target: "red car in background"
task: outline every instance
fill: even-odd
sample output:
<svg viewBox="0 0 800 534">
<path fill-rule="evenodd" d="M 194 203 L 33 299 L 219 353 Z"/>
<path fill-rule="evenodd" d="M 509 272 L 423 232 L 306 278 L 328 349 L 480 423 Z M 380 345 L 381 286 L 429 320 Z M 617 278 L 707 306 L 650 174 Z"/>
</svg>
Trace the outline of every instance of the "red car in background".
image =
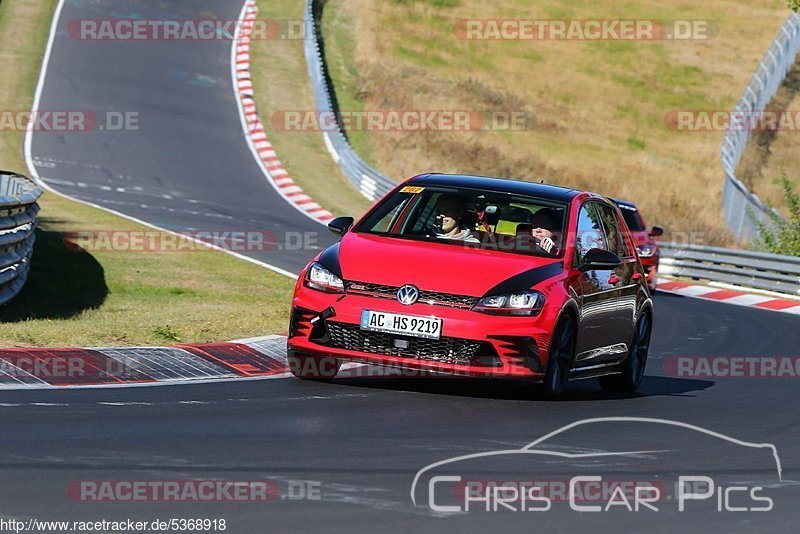
<svg viewBox="0 0 800 534">
<path fill-rule="evenodd" d="M 648 286 L 651 291 L 655 291 L 657 283 L 657 274 L 660 258 L 660 248 L 657 241 L 652 238 L 663 236 L 664 229 L 659 226 L 653 226 L 649 232 L 638 208 L 631 202 L 617 199 L 613 199 L 619 208 L 630 231 L 646 274 Z"/>
<path fill-rule="evenodd" d="M 338 217 L 327 225 L 342 240 L 319 254 L 300 272 L 292 302 L 287 349 L 288 366 L 295 376 L 306 379 L 329 379 L 335 377 L 343 360 L 466 375 L 527 378 L 543 382 L 548 397 L 560 394 L 569 380 L 598 377 L 603 388 L 633 392 L 643 379 L 653 322 L 652 302 L 634 243 L 618 208 L 611 200 L 594 193 L 541 184 L 472 176 L 428 174 L 414 177 L 397 186 L 356 222 L 350 217 Z"/>
</svg>

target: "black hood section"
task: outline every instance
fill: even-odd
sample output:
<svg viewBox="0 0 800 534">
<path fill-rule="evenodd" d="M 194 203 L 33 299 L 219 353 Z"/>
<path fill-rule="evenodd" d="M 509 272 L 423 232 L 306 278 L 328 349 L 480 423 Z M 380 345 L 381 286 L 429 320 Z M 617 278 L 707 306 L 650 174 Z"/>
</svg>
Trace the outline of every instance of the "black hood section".
<svg viewBox="0 0 800 534">
<path fill-rule="evenodd" d="M 534 286 L 550 278 L 559 274 L 563 271 L 563 261 L 554 263 L 528 270 L 513 276 L 498 284 L 485 293 L 486 296 L 490 296 L 514 292 L 529 290 Z"/>
<path fill-rule="evenodd" d="M 332 273 L 342 279 L 342 273 L 339 258 L 339 250 L 340 244 L 338 241 L 337 243 L 323 251 L 320 256 L 318 262 Z"/>
</svg>

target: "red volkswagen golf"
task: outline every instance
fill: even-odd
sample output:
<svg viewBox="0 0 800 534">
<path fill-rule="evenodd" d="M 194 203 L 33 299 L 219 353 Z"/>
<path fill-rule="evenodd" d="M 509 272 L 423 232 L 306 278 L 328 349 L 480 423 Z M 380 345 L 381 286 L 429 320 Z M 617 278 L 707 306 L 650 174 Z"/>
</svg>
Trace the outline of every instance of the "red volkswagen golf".
<svg viewBox="0 0 800 534">
<path fill-rule="evenodd" d="M 651 292 L 655 291 L 657 284 L 657 275 L 660 259 L 660 248 L 658 242 L 654 238 L 662 236 L 664 232 L 663 227 L 655 226 L 648 230 L 640 211 L 633 203 L 617 199 L 612 199 L 620 209 L 624 220 L 628 227 L 647 278 L 648 286 Z"/>
<path fill-rule="evenodd" d="M 651 335 L 653 308 L 644 273 L 629 231 L 616 204 L 601 195 L 548 185 L 473 176 L 429 174 L 414 177 L 396 187 L 354 224 L 353 218 L 340 217 L 329 222 L 329 228 L 342 239 L 312 260 L 300 274 L 293 297 L 288 342 L 289 367 L 296 377 L 311 379 L 333 379 L 343 360 L 478 376 L 522 377 L 543 382 L 548 396 L 560 395 L 569 380 L 598 377 L 604 389 L 635 391 L 643 377 Z"/>
</svg>

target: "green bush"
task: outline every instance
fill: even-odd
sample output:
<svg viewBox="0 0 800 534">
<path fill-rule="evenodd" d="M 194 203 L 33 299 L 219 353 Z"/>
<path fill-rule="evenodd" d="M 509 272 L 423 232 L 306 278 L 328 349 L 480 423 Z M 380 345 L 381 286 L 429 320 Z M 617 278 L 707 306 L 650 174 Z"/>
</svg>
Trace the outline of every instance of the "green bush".
<svg viewBox="0 0 800 534">
<path fill-rule="evenodd" d="M 795 12 L 800 13 L 800 0 L 787 0 L 787 4 L 789 8 Z"/>
<path fill-rule="evenodd" d="M 800 256 L 800 195 L 795 189 L 785 172 L 781 177 L 782 186 L 789 210 L 789 216 L 785 221 L 770 211 L 771 224 L 767 224 L 755 218 L 750 211 L 750 215 L 756 226 L 759 234 L 754 243 L 756 249 L 784 255 Z M 800 4 L 800 0 L 796 1 Z"/>
</svg>

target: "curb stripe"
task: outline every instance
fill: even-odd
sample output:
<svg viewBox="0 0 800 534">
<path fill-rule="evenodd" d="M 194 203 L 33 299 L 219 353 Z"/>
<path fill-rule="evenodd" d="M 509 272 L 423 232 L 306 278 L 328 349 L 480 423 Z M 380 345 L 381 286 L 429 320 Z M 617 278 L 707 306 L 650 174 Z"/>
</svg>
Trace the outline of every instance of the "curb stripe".
<svg viewBox="0 0 800 534">
<path fill-rule="evenodd" d="M 245 344 L 235 343 L 217 343 L 208 345 L 194 346 L 182 346 L 185 350 L 223 366 L 242 376 L 250 377 L 259 376 L 267 376 L 285 373 L 288 371 L 285 359 L 281 360 L 270 357 Z"/>
<path fill-rule="evenodd" d="M 755 305 L 755 306 L 767 309 L 778 310 L 784 310 L 790 308 L 797 307 L 798 303 L 791 301 L 776 299 L 774 300 L 769 300 Z"/>
<path fill-rule="evenodd" d="M 692 286 L 690 284 L 674 281 L 669 282 L 658 283 L 658 289 L 666 291 L 672 291 Z"/>
<path fill-rule="evenodd" d="M 269 336 L 242 341 L 165 347 L 131 347 L 87 349 L 75 348 L 0 349 L 0 389 L 44 388 L 157 385 L 161 383 L 187 383 L 206 381 L 289 376 L 285 353 L 286 338 L 282 336 Z"/>
<path fill-rule="evenodd" d="M 718 290 L 703 295 L 704 298 L 716 300 L 725 300 L 740 296 L 745 293 L 728 290 Z"/>
<path fill-rule="evenodd" d="M 292 194 L 287 194 L 287 191 L 303 193 L 302 189 L 294 183 L 289 174 L 283 166 L 272 148 L 264 131 L 263 124 L 258 116 L 255 104 L 252 101 L 252 95 L 243 93 L 254 89 L 250 73 L 250 50 L 251 36 L 258 13 L 258 8 L 254 0 L 247 0 L 243 9 L 240 21 L 240 31 L 235 49 L 234 68 L 235 83 L 239 90 L 238 96 L 245 115 L 244 120 L 248 125 L 247 134 L 258 152 L 259 162 L 266 175 L 286 201 L 295 206 L 299 211 L 323 224 L 335 216 L 323 208 L 315 209 L 308 209 L 308 203 L 313 201 L 306 195 L 299 197 Z M 267 148 L 271 150 L 260 150 Z"/>
<path fill-rule="evenodd" d="M 693 284 L 671 280 L 659 282 L 657 286 L 658 290 L 695 298 L 699 298 L 729 304 L 795 314 L 800 314 L 800 300 L 796 300 L 776 298 L 772 295 L 766 295 L 755 293 L 747 293 L 730 289 L 723 289 L 697 284 Z"/>
</svg>

